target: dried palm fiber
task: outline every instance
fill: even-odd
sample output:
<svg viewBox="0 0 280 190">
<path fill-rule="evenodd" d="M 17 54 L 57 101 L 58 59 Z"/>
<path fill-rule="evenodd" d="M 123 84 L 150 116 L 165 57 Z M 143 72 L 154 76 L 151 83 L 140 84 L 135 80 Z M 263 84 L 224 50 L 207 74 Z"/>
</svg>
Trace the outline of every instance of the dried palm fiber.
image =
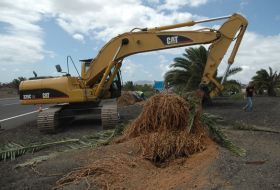
<svg viewBox="0 0 280 190">
<path fill-rule="evenodd" d="M 172 130 L 177 129 L 182 129 L 186 127 L 188 123 L 188 116 L 189 112 L 188 105 L 186 101 L 180 97 L 174 94 L 160 93 L 148 99 L 144 106 L 143 110 L 137 119 L 124 131 L 124 135 L 129 138 L 133 138 L 143 134 L 147 134 L 152 132 L 161 131 L 164 129 L 168 129 Z"/>
<path fill-rule="evenodd" d="M 205 145 L 203 141 L 204 139 L 203 133 L 199 134 L 189 134 L 185 131 L 166 131 L 162 132 L 151 133 L 150 135 L 140 136 L 140 145 L 142 152 L 143 158 L 150 160 L 157 165 L 167 161 L 173 159 L 180 157 L 187 157 L 197 152 L 201 152 L 205 149 Z"/>
<path fill-rule="evenodd" d="M 137 158 L 131 158 L 126 155 L 120 154 L 119 155 L 115 155 L 98 160 L 85 167 L 72 171 L 67 174 L 57 181 L 56 186 L 52 189 L 63 189 L 65 186 L 73 184 L 79 184 L 84 179 L 88 185 L 88 189 L 124 189 L 119 186 L 117 182 L 121 182 L 122 180 L 126 180 L 124 174 L 129 171 L 133 168 L 137 167 Z M 91 185 L 95 185 L 92 188 Z"/>
<path fill-rule="evenodd" d="M 161 163 L 171 159 L 183 156 L 188 156 L 196 152 L 201 151 L 205 148 L 203 140 L 205 136 L 204 128 L 202 126 L 200 122 L 200 112 L 201 110 L 194 107 L 190 110 L 190 104 L 182 98 L 172 93 L 160 93 L 150 98 L 145 104 L 142 112 L 139 116 L 124 132 L 123 140 L 134 138 L 139 136 L 139 143 L 143 157 L 152 161 L 155 163 Z"/>
</svg>

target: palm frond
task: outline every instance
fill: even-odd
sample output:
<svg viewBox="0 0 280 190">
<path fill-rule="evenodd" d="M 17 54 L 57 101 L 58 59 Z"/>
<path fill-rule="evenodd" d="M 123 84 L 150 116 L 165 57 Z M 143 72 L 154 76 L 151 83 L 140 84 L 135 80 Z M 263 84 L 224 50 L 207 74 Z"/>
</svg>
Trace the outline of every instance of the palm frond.
<svg viewBox="0 0 280 190">
<path fill-rule="evenodd" d="M 13 142 L 8 143 L 0 147 L 0 161 L 9 159 L 13 160 L 17 157 L 21 156 L 27 153 L 33 153 L 43 149 L 48 148 L 52 146 L 65 145 L 64 149 L 79 149 L 89 147 L 96 147 L 102 145 L 106 145 L 110 143 L 114 137 L 120 135 L 126 126 L 126 125 L 121 124 L 123 125 L 119 125 L 114 129 L 101 131 L 92 135 L 84 136 L 82 138 L 78 139 L 65 139 L 57 141 L 51 142 L 37 143 L 39 144 L 23 145 L 17 144 Z"/>
<path fill-rule="evenodd" d="M 4 160 L 9 159 L 13 160 L 17 157 L 23 155 L 28 152 L 32 153 L 40 150 L 51 146 L 64 144 L 69 143 L 77 142 L 80 140 L 78 139 L 67 139 L 69 140 L 64 140 L 53 142 L 45 143 L 41 144 L 37 144 L 25 146 L 20 145 L 12 142 L 5 145 L 0 149 L 0 160 Z"/>
<path fill-rule="evenodd" d="M 201 79 L 207 60 L 208 51 L 202 46 L 201 46 L 197 48 L 191 48 L 185 49 L 185 53 L 183 53 L 182 57 L 176 57 L 171 65 L 172 70 L 166 72 L 165 77 L 165 82 L 166 82 L 173 86 L 178 86 L 184 84 L 188 87 L 189 90 L 192 90 L 197 89 Z"/>
<path fill-rule="evenodd" d="M 240 67 L 236 67 L 232 68 L 228 71 L 227 76 L 228 77 L 229 77 L 238 73 L 242 71 L 242 68 Z"/>
<path fill-rule="evenodd" d="M 239 156 L 245 156 L 246 154 L 246 150 L 237 146 L 231 141 L 226 136 L 218 126 L 217 128 L 217 122 L 221 121 L 222 118 L 211 114 L 205 113 L 203 113 L 201 117 L 202 123 L 208 128 L 210 133 L 213 137 L 215 141 L 228 149 L 235 154 Z"/>
<path fill-rule="evenodd" d="M 264 127 L 260 127 L 255 125 L 248 124 L 243 122 L 237 122 L 233 125 L 233 129 L 240 130 L 256 131 L 270 132 L 273 133 L 280 133 L 280 131 Z"/>
</svg>

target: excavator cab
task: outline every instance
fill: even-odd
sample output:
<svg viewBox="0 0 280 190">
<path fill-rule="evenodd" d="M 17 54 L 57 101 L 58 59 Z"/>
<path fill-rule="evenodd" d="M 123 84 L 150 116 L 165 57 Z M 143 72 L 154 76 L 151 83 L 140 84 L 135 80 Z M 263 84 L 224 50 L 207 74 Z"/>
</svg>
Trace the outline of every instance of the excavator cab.
<svg viewBox="0 0 280 190">
<path fill-rule="evenodd" d="M 88 70 L 90 66 L 90 62 L 91 63 L 93 59 L 85 59 L 83 60 L 79 60 L 81 63 L 81 78 L 83 79 L 87 78 L 85 76 L 85 74 Z"/>
<path fill-rule="evenodd" d="M 109 91 L 111 95 L 111 98 L 116 98 L 120 96 L 121 94 L 121 89 L 122 85 L 121 76 L 120 70 L 119 70 L 116 76 L 113 80 L 112 84 L 110 86 Z M 82 59 L 84 60 L 79 60 L 81 63 L 81 77 L 82 79 L 86 79 L 85 73 L 89 70 L 91 62 L 94 60 L 92 59 Z M 109 80 L 111 75 L 113 72 L 113 70 L 112 70 L 109 75 L 107 80 Z"/>
</svg>

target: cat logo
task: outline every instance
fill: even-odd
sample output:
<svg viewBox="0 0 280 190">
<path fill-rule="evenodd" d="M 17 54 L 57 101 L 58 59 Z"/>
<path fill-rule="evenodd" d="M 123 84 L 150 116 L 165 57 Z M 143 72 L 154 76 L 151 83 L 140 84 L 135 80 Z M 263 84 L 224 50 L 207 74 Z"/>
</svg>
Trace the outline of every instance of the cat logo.
<svg viewBox="0 0 280 190">
<path fill-rule="evenodd" d="M 178 42 L 178 36 L 170 36 L 172 37 L 167 37 L 166 40 L 166 44 L 168 45 L 177 44 Z"/>
<path fill-rule="evenodd" d="M 161 40 L 163 44 L 169 46 L 173 46 L 171 45 L 175 46 L 179 44 L 188 43 L 192 43 L 193 41 L 193 40 L 185 36 L 175 35 L 158 35 L 159 39 Z"/>
</svg>

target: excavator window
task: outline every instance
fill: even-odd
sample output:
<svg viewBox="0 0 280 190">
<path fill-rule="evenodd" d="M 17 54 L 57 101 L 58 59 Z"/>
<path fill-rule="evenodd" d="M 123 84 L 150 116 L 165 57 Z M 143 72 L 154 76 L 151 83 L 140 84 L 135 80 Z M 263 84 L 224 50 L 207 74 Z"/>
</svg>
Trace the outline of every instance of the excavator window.
<svg viewBox="0 0 280 190">
<path fill-rule="evenodd" d="M 111 85 L 110 90 L 111 94 L 111 98 L 116 98 L 120 96 L 121 94 L 121 83 L 120 70 L 117 74 L 117 75 L 114 79 Z"/>
<path fill-rule="evenodd" d="M 85 72 L 87 72 L 90 67 L 90 63 L 92 62 L 85 62 Z"/>
<path fill-rule="evenodd" d="M 86 72 L 87 74 L 88 69 L 89 71 L 90 65 L 93 59 L 82 59 L 84 60 L 79 60 L 82 65 L 82 72 L 81 70 L 83 79 L 85 76 L 84 76 Z"/>
</svg>

